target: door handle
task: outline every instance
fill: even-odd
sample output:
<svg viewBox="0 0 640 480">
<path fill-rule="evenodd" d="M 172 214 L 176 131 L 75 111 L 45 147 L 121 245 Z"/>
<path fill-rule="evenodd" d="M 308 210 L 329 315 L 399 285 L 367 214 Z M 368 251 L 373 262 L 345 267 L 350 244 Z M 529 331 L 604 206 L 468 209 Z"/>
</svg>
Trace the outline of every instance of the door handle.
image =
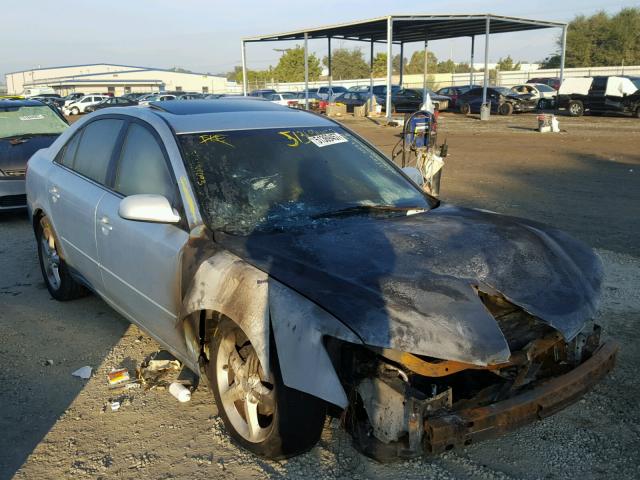
<svg viewBox="0 0 640 480">
<path fill-rule="evenodd" d="M 108 217 L 104 216 L 102 217 L 101 217 L 99 221 L 100 221 L 102 233 L 105 235 L 109 235 L 108 234 L 113 228 L 109 221 Z"/>
<path fill-rule="evenodd" d="M 49 192 L 51 196 L 52 201 L 55 202 L 60 198 L 60 194 L 58 189 L 56 186 L 52 186 L 49 188 Z"/>
</svg>

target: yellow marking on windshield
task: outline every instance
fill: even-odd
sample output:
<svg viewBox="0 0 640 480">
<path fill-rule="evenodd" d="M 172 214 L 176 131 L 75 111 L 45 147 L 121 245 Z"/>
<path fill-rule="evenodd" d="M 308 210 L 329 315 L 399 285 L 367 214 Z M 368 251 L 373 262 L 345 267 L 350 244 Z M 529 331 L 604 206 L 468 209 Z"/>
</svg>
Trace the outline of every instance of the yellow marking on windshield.
<svg viewBox="0 0 640 480">
<path fill-rule="evenodd" d="M 233 148 L 235 148 L 234 146 L 226 141 L 227 136 L 222 134 L 210 134 L 206 135 L 200 135 L 200 144 L 206 144 L 211 142 L 223 144 Z"/>
<path fill-rule="evenodd" d="M 288 144 L 287 145 L 287 146 L 292 147 L 297 147 L 300 145 L 300 141 L 298 137 L 294 135 L 291 134 L 290 131 L 280 131 L 279 134 L 283 136 L 287 139 L 293 142 Z"/>
<path fill-rule="evenodd" d="M 183 176 L 179 179 L 182 186 L 183 193 L 187 201 L 192 218 L 195 219 L 196 217 L 196 212 L 194 200 L 191 196 L 186 178 Z"/>
</svg>

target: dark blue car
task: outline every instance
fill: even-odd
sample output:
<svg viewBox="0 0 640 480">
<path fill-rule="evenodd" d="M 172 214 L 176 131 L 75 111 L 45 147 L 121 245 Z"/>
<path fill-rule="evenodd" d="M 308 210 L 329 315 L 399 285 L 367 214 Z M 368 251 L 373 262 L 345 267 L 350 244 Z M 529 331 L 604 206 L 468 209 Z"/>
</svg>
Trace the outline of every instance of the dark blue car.
<svg viewBox="0 0 640 480">
<path fill-rule="evenodd" d="M 26 208 L 25 177 L 26 167 L 29 159 L 37 150 L 49 147 L 59 135 L 68 127 L 68 123 L 58 111 L 45 103 L 33 100 L 0 100 L 0 211 Z"/>
<path fill-rule="evenodd" d="M 531 94 L 517 94 L 508 88 L 504 87 L 491 87 L 487 89 L 487 96 L 486 100 L 490 103 L 492 113 L 498 113 L 502 115 L 510 115 L 515 112 L 535 111 L 537 108 L 537 102 Z M 482 102 L 483 87 L 477 87 L 472 89 L 457 97 L 456 103 L 459 107 L 460 112 L 464 114 L 479 113 Z"/>
</svg>

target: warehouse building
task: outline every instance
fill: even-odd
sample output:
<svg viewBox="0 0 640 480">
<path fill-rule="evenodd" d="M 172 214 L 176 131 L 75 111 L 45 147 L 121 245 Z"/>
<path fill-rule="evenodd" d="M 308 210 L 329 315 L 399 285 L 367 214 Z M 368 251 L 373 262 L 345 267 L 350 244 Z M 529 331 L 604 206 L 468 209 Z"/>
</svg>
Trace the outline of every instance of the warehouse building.
<svg viewBox="0 0 640 480">
<path fill-rule="evenodd" d="M 134 92 L 177 91 L 211 93 L 221 93 L 226 91 L 228 82 L 225 77 L 206 74 L 145 67 L 102 63 L 100 64 L 76 65 L 44 68 L 8 73 L 6 77 L 7 92 L 11 95 L 26 95 L 48 87 L 63 96 L 73 92 L 113 94 L 117 96 Z"/>
</svg>

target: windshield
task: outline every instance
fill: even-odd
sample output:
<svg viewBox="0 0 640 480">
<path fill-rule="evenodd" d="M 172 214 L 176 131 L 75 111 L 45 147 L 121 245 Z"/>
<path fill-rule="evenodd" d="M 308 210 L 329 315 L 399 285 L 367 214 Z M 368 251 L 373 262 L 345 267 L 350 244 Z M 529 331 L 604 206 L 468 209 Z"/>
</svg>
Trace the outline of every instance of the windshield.
<svg viewBox="0 0 640 480">
<path fill-rule="evenodd" d="M 40 106 L 25 106 L 0 108 L 0 138 L 24 136 L 29 135 L 42 135 L 53 134 L 57 135 L 63 132 L 68 126 L 50 107 L 44 105 Z"/>
<path fill-rule="evenodd" d="M 500 94 L 504 96 L 513 95 L 514 93 L 513 91 L 506 87 L 494 87 L 495 92 L 496 91 Z"/>
<path fill-rule="evenodd" d="M 313 222 L 313 217 L 350 208 L 378 206 L 427 209 L 437 204 L 396 171 L 388 160 L 340 127 L 323 127 L 312 129 L 273 129 L 185 134 L 179 136 L 187 167 L 206 221 L 212 229 L 245 236 L 256 230 L 271 230 L 306 225 Z"/>
</svg>

